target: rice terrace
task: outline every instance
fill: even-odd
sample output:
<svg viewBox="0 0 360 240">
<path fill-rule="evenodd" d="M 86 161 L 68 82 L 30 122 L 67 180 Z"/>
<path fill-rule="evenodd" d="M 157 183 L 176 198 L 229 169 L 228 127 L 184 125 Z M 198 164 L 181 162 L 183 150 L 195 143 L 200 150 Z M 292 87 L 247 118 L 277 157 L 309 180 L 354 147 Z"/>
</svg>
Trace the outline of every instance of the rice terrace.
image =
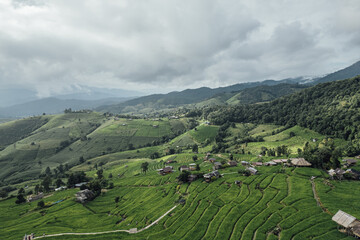
<svg viewBox="0 0 360 240">
<path fill-rule="evenodd" d="M 176 0 L 118 1 L 0 0 L 0 240 L 127 240 L 347 240 L 360 238 L 360 0 L 281 1 L 209 0 L 186 1 Z"/>
</svg>

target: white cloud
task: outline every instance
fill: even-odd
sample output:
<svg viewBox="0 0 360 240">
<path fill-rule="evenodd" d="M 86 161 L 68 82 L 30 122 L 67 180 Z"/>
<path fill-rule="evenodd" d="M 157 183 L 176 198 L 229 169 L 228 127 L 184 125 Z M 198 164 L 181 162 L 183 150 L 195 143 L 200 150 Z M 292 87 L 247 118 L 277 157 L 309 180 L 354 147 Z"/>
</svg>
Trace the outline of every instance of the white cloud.
<svg viewBox="0 0 360 240">
<path fill-rule="evenodd" d="M 312 1 L 234 1 L 183 0 L 115 1 L 110 2 L 90 0 L 86 1 L 55 0 L 51 1 L 30 0 L 26 1 L 2 0 L 0 6 L 0 86 L 3 88 L 9 85 L 20 85 L 36 89 L 41 96 L 47 96 L 81 85 L 144 90 L 151 92 L 163 92 L 178 89 L 205 86 L 216 87 L 241 82 L 327 73 L 349 65 L 359 59 L 358 53 L 360 49 L 360 2 L 356 0 Z"/>
</svg>

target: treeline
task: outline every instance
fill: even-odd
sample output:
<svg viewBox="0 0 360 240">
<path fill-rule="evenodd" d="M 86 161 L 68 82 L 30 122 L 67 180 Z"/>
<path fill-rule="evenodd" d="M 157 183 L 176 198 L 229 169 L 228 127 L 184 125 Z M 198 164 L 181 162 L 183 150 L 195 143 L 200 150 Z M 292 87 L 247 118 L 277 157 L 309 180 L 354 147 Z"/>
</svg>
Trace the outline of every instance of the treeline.
<svg viewBox="0 0 360 240">
<path fill-rule="evenodd" d="M 281 125 L 289 127 L 297 125 L 308 128 L 328 136 L 332 136 L 349 140 L 359 139 L 360 135 L 360 75 L 355 78 L 339 81 L 321 84 L 291 95 L 277 99 L 269 103 L 249 105 L 241 105 L 230 107 L 217 107 L 207 108 L 202 110 L 202 115 L 212 123 L 219 125 L 229 122 L 248 122 L 261 124 L 268 123 Z"/>
</svg>

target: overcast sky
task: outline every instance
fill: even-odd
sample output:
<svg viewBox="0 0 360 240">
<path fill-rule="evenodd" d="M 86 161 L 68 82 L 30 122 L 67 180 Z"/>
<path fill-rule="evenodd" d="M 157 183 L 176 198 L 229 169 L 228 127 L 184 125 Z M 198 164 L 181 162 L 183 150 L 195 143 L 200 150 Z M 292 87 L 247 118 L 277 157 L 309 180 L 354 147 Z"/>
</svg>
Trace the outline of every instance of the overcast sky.
<svg viewBox="0 0 360 240">
<path fill-rule="evenodd" d="M 147 93 L 160 92 L 205 86 L 212 87 L 224 86 L 236 83 L 301 76 L 320 75 L 338 70 L 360 60 L 360 0 L 304 0 L 298 1 L 274 0 L 270 1 L 250 0 L 245 1 L 233 0 L 157 0 L 101 1 L 85 0 L 81 1 L 67 0 L 0 0 L 0 88 L 15 87 L 25 87 L 37 90 L 40 96 L 48 96 L 84 86 L 139 90 Z"/>
</svg>

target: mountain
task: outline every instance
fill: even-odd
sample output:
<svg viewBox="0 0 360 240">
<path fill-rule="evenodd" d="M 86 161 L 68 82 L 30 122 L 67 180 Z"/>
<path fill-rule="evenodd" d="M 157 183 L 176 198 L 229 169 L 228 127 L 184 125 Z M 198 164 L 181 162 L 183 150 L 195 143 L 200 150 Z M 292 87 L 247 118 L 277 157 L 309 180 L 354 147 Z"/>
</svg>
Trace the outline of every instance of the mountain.
<svg viewBox="0 0 360 240">
<path fill-rule="evenodd" d="M 87 100 L 92 101 L 106 99 L 114 98 L 125 99 L 129 99 L 135 97 L 142 96 L 143 93 L 136 91 L 118 89 L 98 88 L 92 87 L 80 86 L 78 89 L 69 90 L 67 94 L 54 94 L 50 97 L 56 98 L 60 100 Z M 4 108 L 29 102 L 44 99 L 39 97 L 36 91 L 18 87 L 14 87 L 12 88 L 6 88 L 0 89 L 0 108 Z M 48 98 L 44 98 L 45 100 Z"/>
<path fill-rule="evenodd" d="M 93 109 L 99 106 L 110 104 L 118 103 L 130 99 L 128 98 L 109 98 L 97 100 L 86 100 L 68 99 L 64 100 L 55 98 L 45 98 L 7 107 L 0 108 L 0 118 L 6 118 L 10 117 L 14 118 L 30 116 L 36 115 L 40 115 L 44 113 L 49 114 L 54 114 L 63 112 L 66 108 L 70 108 L 73 110 L 89 109 Z"/>
<path fill-rule="evenodd" d="M 216 124 L 222 124 L 228 121 L 234 122 L 271 123 L 282 125 L 291 126 L 297 125 L 309 128 L 322 134 L 338 137 L 348 140 L 359 139 L 360 135 L 360 76 L 350 79 L 319 84 L 288 96 L 279 98 L 269 103 L 246 105 L 239 105 L 231 107 L 220 107 L 214 108 L 208 116 L 210 121 Z"/>
<path fill-rule="evenodd" d="M 295 84 L 281 83 L 281 84 L 270 86 L 266 85 L 262 85 L 255 87 L 249 88 L 234 92 L 228 93 L 223 93 L 217 94 L 210 98 L 198 103 L 197 103 L 192 106 L 199 107 L 211 106 L 220 105 L 227 105 L 248 104 L 266 102 L 273 100 L 279 97 L 293 93 L 304 89 L 310 86 L 309 85 L 301 84 Z"/>
<path fill-rule="evenodd" d="M 358 75 L 360 75 L 360 61 L 357 62 L 348 67 L 335 72 L 327 75 L 314 81 L 313 84 L 317 84 L 321 83 L 334 81 L 339 80 L 341 80 L 354 77 Z"/>
<path fill-rule="evenodd" d="M 195 104 L 210 99 L 218 94 L 234 93 L 246 89 L 253 88 L 259 86 L 273 86 L 281 84 L 291 84 L 302 83 L 308 80 L 308 78 L 301 77 L 297 78 L 289 78 L 278 81 L 272 80 L 267 80 L 259 82 L 242 83 L 224 87 L 214 88 L 214 89 L 205 87 L 194 89 L 188 89 L 178 92 L 171 92 L 167 94 L 155 94 L 137 98 L 118 104 L 100 107 L 96 109 L 101 112 L 124 113 L 147 113 L 155 111 L 174 108 L 189 104 Z M 232 94 L 227 95 L 232 96 Z"/>
</svg>

